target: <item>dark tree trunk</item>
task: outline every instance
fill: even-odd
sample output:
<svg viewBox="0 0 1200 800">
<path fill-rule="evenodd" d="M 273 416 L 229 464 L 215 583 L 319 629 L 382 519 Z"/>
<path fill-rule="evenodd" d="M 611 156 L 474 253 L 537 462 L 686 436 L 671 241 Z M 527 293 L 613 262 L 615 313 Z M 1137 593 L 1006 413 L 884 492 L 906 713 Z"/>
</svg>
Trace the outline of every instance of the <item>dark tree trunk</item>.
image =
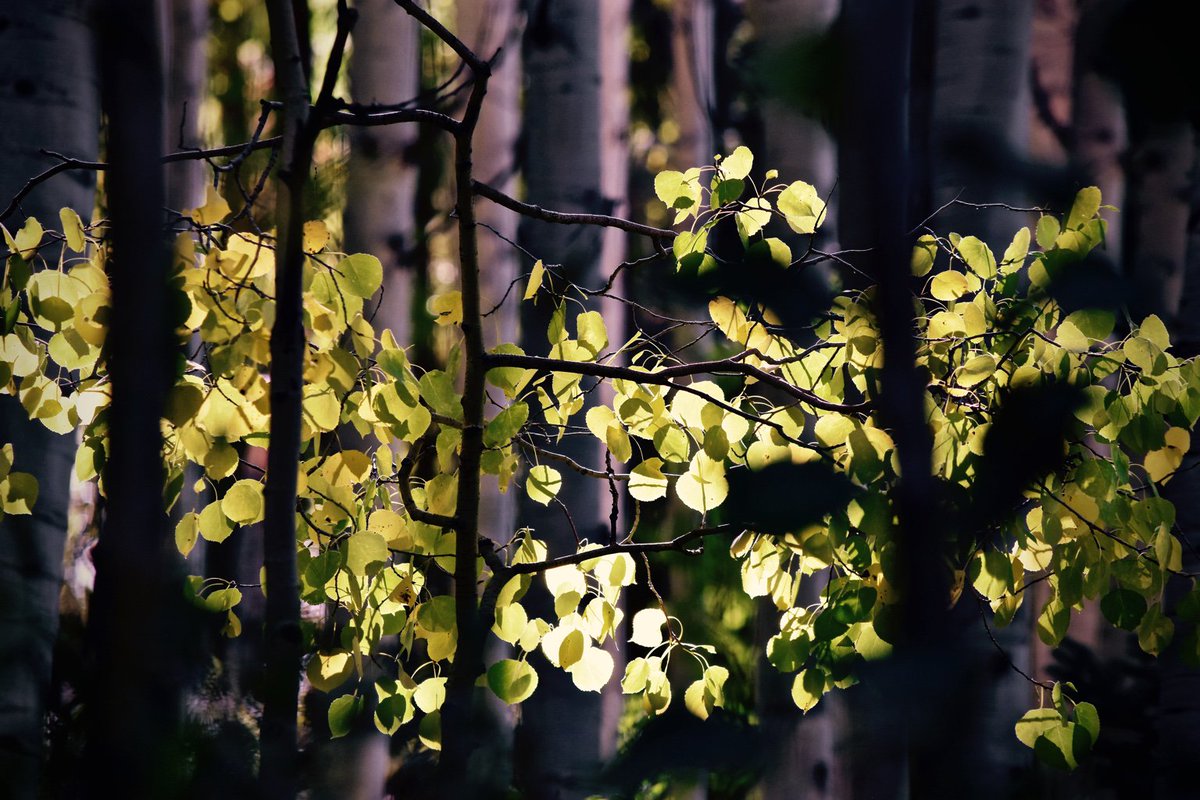
<svg viewBox="0 0 1200 800">
<path fill-rule="evenodd" d="M 110 168 L 106 177 L 111 222 L 109 271 L 113 310 L 107 343 L 113 398 L 109 413 L 109 450 L 105 468 L 106 514 L 96 552 L 96 583 L 89 619 L 91 682 L 87 696 L 89 778 L 86 785 L 91 796 L 174 797 L 182 763 L 176 750 L 182 679 L 183 601 L 177 562 L 162 500 L 163 480 L 161 419 L 175 364 L 175 339 L 169 314 L 168 261 L 163 230 L 164 183 L 161 163 L 163 96 L 154 0 L 118 0 L 104 5 L 99 20 L 102 100 L 109 121 L 107 147 Z"/>
<path fill-rule="evenodd" d="M 39 499 L 31 516 L 6 516 L 0 523 L 0 771 L 7 791 L 13 798 L 31 798 L 37 795 L 42 755 L 43 720 L 58 622 L 59 597 L 67 522 L 69 482 L 75 450 L 74 436 L 53 434 L 39 422 L 32 422 L 15 397 L 0 397 L 0 442 L 14 445 L 15 469 L 32 473 L 39 482 Z M 41 3 L 8 3 L 0 13 L 0 133 L 0 204 L 7 204 L 27 180 L 52 164 L 39 150 L 45 148 L 93 160 L 98 150 L 98 86 L 94 66 L 94 41 L 89 1 L 60 0 Z M 27 214 L 52 227 L 61 207 L 71 207 L 88 220 L 94 203 L 94 173 L 63 174 L 37 188 L 23 203 L 17 214 L 2 221 L 11 231 L 20 228 Z"/>
</svg>

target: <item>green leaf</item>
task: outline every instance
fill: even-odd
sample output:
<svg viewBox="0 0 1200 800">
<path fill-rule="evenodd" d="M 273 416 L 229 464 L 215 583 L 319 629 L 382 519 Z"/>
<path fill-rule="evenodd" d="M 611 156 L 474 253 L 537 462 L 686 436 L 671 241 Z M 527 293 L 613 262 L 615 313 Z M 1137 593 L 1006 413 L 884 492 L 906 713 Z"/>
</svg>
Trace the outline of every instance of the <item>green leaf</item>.
<svg viewBox="0 0 1200 800">
<path fill-rule="evenodd" d="M 1029 227 L 1023 227 L 1018 230 L 1013 239 L 1003 254 L 999 269 L 1000 274 L 1011 274 L 1021 269 L 1028 254 L 1031 237 Z"/>
<path fill-rule="evenodd" d="M 990 248 L 981 240 L 973 236 L 968 236 L 963 238 L 958 242 L 957 251 L 970 269 L 983 279 L 989 279 L 995 277 L 997 270 L 996 260 Z"/>
<path fill-rule="evenodd" d="M 932 270 L 938 250 L 937 241 L 935 237 L 927 234 L 920 236 L 913 250 L 911 264 L 911 271 L 914 277 L 922 277 L 926 275 Z"/>
<path fill-rule="evenodd" d="M 1173 638 L 1174 630 L 1174 623 L 1167 617 L 1163 613 L 1160 605 L 1156 603 L 1148 609 L 1137 629 L 1138 643 L 1142 650 L 1152 655 L 1160 655 Z"/>
<path fill-rule="evenodd" d="M 390 554 L 387 543 L 381 534 L 368 531 L 364 531 L 351 535 L 346 542 L 346 566 L 353 575 L 361 577 L 367 575 L 367 567 L 374 563 L 386 562 L 389 558 Z"/>
<path fill-rule="evenodd" d="M 361 298 L 370 298 L 379 290 L 382 284 L 383 271 L 381 262 L 375 256 L 366 254 L 356 254 L 345 257 L 338 265 L 337 270 L 341 279 L 340 284 L 350 293 Z"/>
<path fill-rule="evenodd" d="M 529 412 L 528 404 L 521 402 L 517 402 L 505 408 L 492 419 L 487 425 L 484 432 L 484 446 L 489 447 L 500 447 L 508 444 L 516 435 L 528 420 Z"/>
<path fill-rule="evenodd" d="M 630 641 L 643 647 L 650 648 L 658 647 L 663 641 L 662 628 L 668 621 L 666 616 L 660 608 L 653 607 L 640 610 L 634 615 L 632 623 L 632 633 Z"/>
<path fill-rule="evenodd" d="M 997 358 L 989 353 L 983 353 L 975 356 L 966 361 L 956 374 L 956 380 L 959 385 L 965 387 L 972 387 L 982 382 L 994 374 L 997 364 Z"/>
<path fill-rule="evenodd" d="M 796 705 L 805 713 L 815 707 L 824 694 L 825 684 L 825 677 L 823 672 L 814 668 L 800 671 L 794 679 L 792 689 L 792 698 Z"/>
<path fill-rule="evenodd" d="M 1093 185 L 1080 190 L 1077 194 L 1066 221 L 1066 229 L 1076 229 L 1081 227 L 1098 213 L 1101 202 L 1101 194 L 1099 189 Z"/>
<path fill-rule="evenodd" d="M 1104 595 L 1100 603 L 1102 614 L 1112 624 L 1120 628 L 1131 631 L 1137 628 L 1146 612 L 1147 606 L 1145 598 L 1140 594 L 1129 589 L 1117 588 Z"/>
<path fill-rule="evenodd" d="M 82 221 L 77 212 L 70 208 L 66 207 L 60 209 L 60 220 L 67 245 L 73 252 L 83 253 L 86 248 L 86 241 Z"/>
<path fill-rule="evenodd" d="M 0 499 L 0 508 L 5 514 L 22 515 L 30 515 L 37 500 L 39 488 L 36 478 L 31 473 L 17 472 L 10 472 L 7 477 L 4 494 Z"/>
<path fill-rule="evenodd" d="M 528 699 L 538 687 L 538 674 L 527 662 L 510 659 L 505 659 L 494 664 L 487 670 L 487 683 L 492 692 L 503 702 L 509 705 L 514 705 Z"/>
<path fill-rule="evenodd" d="M 522 299 L 527 300 L 534 298 L 541 286 L 544 279 L 545 271 L 544 265 L 542 259 L 537 259 L 534 264 Z"/>
<path fill-rule="evenodd" d="M 306 676 L 313 687 L 323 692 L 330 692 L 340 686 L 354 674 L 355 666 L 352 654 L 346 650 L 339 649 L 328 653 L 318 652 L 311 657 L 306 668 Z"/>
<path fill-rule="evenodd" d="M 731 179 L 742 179 L 748 176 L 753 166 L 754 157 L 750 149 L 744 146 L 739 146 L 728 156 L 721 160 L 719 167 L 724 178 Z"/>
<path fill-rule="evenodd" d="M 354 721 L 362 711 L 364 700 L 356 695 L 344 695 L 333 700 L 329 706 L 328 717 L 331 738 L 339 738 L 349 733 Z"/>
<path fill-rule="evenodd" d="M 784 216 L 788 224 L 797 234 L 812 234 L 824 219 L 825 206 L 814 187 L 802 181 L 795 181 L 781 192 L 776 201 L 777 208 Z"/>
<path fill-rule="evenodd" d="M 533 500 L 543 505 L 548 505 L 561 489 L 562 483 L 562 477 L 560 472 L 550 467 L 538 465 L 530 469 L 526 482 L 526 490 L 529 497 Z"/>
<path fill-rule="evenodd" d="M 721 505 L 728 495 L 729 485 L 725 475 L 724 464 L 711 458 L 701 450 L 692 460 L 686 473 L 676 480 L 676 492 L 680 500 L 688 507 L 703 513 L 707 512 Z"/>
<path fill-rule="evenodd" d="M 947 270 L 936 275 L 931 282 L 930 292 L 934 298 L 947 302 L 956 300 L 966 294 L 969 289 L 967 280 L 965 275 L 951 270 Z"/>
<path fill-rule="evenodd" d="M 660 458 L 650 458 L 641 462 L 632 470 L 628 488 L 630 495 L 635 499 L 642 502 L 649 502 L 660 499 L 666 495 L 668 482 L 661 468 L 663 463 Z"/>
<path fill-rule="evenodd" d="M 199 515 L 190 511 L 181 518 L 175 529 L 175 541 L 177 549 L 184 557 L 188 556 L 196 544 L 199 533 Z"/>
<path fill-rule="evenodd" d="M 1033 748 L 1038 738 L 1054 728 L 1062 725 L 1064 720 L 1056 708 L 1038 708 L 1026 712 L 1016 724 L 1015 728 L 1016 738 L 1028 747 Z"/>
<path fill-rule="evenodd" d="M 600 692 L 611 678 L 614 668 L 614 661 L 611 655 L 605 650 L 597 647 L 589 646 L 585 650 L 581 658 L 572 666 L 568 670 L 576 687 L 581 691 Z"/>
<path fill-rule="evenodd" d="M 1036 240 L 1038 245 L 1042 248 L 1048 250 L 1054 246 L 1060 231 L 1060 224 L 1058 219 L 1052 216 L 1044 215 L 1039 218 L 1036 229 Z"/>
<path fill-rule="evenodd" d="M 435 412 L 459 420 L 463 418 L 462 402 L 460 396 L 455 389 L 452 376 L 442 370 L 430 370 L 420 377 L 419 384 L 419 389 L 421 397 Z"/>
<path fill-rule="evenodd" d="M 587 644 L 582 630 L 570 630 L 563 639 L 558 649 L 558 656 L 559 666 L 564 669 L 569 669 L 582 659 Z M 577 598 L 574 604 L 578 604 Z"/>
<path fill-rule="evenodd" d="M 207 541 L 219 543 L 225 540 L 232 532 L 233 526 L 223 512 L 220 504 L 214 502 L 205 507 L 199 514 L 199 534 Z"/>
<path fill-rule="evenodd" d="M 225 516 L 235 523 L 243 525 L 252 524 L 262 520 L 264 516 L 264 506 L 263 485 L 258 480 L 244 479 L 238 481 L 230 488 L 221 502 L 221 509 Z"/>
<path fill-rule="evenodd" d="M 751 257 L 772 262 L 782 268 L 790 268 L 792 261 L 792 253 L 789 247 L 780 239 L 773 237 L 767 237 L 751 245 L 748 252 Z"/>
</svg>

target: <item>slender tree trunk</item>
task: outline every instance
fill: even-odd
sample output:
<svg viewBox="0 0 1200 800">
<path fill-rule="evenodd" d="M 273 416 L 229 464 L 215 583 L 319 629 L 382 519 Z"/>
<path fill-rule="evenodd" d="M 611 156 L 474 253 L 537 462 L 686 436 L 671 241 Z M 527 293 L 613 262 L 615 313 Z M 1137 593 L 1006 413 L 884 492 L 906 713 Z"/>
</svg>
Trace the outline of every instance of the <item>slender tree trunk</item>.
<svg viewBox="0 0 1200 800">
<path fill-rule="evenodd" d="M 164 149 L 169 152 L 201 146 L 199 118 L 203 101 L 207 91 L 207 52 L 209 25 L 209 4 L 201 0 L 157 0 L 162 34 L 166 97 L 164 121 Z M 165 167 L 167 206 L 175 210 L 198 207 L 204 204 L 207 166 L 202 160 L 176 162 Z"/>
<path fill-rule="evenodd" d="M 932 98 L 932 129 L 935 159 L 931 165 L 934 206 L 938 207 L 962 193 L 962 200 L 1021 204 L 1026 188 L 1011 177 L 1021 175 L 1028 159 L 1031 92 L 1032 0 L 998 6 L 973 0 L 942 0 L 937 4 L 935 76 Z M 1032 616 L 1027 606 L 1009 626 L 994 630 L 995 643 L 981 625 L 973 597 L 964 597 L 963 606 L 955 611 L 956 636 L 977 709 L 971 726 L 973 737 L 963 737 L 975 750 L 971 768 L 983 797 L 998 797 L 1028 763 L 1030 753 L 1012 735 L 1013 726 L 1034 697 L 1031 685 L 1008 662 L 1028 672 L 1031 658 Z M 999 253 L 1028 219 L 1003 208 L 972 209 L 957 205 L 942 212 L 938 224 L 964 235 L 978 235 Z"/>
<path fill-rule="evenodd" d="M 414 124 L 351 128 L 344 219 L 346 252 L 378 255 L 383 265 L 383 285 L 372 320 L 377 329 L 389 328 L 403 346 L 413 343 L 415 314 L 424 314 L 424 298 L 414 292 L 418 165 L 412 160 L 419 131 Z M 420 90 L 419 25 L 391 0 L 362 0 L 356 4 L 360 18 L 355 28 L 348 68 L 352 101 L 366 105 L 393 105 L 416 98 Z M 309 749 L 314 761 L 312 792 L 314 800 L 345 798 L 368 800 L 382 796 L 389 766 L 389 738 L 378 732 L 367 714 L 360 718 L 349 736 L 335 740 L 315 742 Z M 348 427 L 338 436 L 343 447 L 362 447 L 357 433 Z M 331 697 L 318 696 L 309 700 L 323 714 Z"/>
<path fill-rule="evenodd" d="M 154 0 L 128 0 L 106 4 L 99 19 L 102 101 L 108 120 L 108 205 L 111 222 L 111 259 L 108 264 L 113 307 L 107 344 L 114 399 L 109 412 L 109 449 L 105 467 L 106 514 L 95 556 L 97 575 L 89 618 L 92 681 L 87 695 L 89 779 L 86 790 L 94 796 L 172 797 L 177 793 L 181 760 L 173 751 L 180 711 L 181 683 L 182 593 L 161 492 L 164 479 L 160 423 L 173 374 L 176 344 L 169 315 L 168 260 L 163 233 L 164 184 L 161 163 L 163 98 Z"/>
<path fill-rule="evenodd" d="M 282 108 L 283 144 L 277 190 L 276 315 L 270 342 L 270 441 L 264 501 L 264 561 L 266 582 L 264 704 L 261 732 L 260 796 L 273 800 L 294 799 L 298 780 L 297 735 L 297 706 L 301 649 L 296 544 L 296 497 L 300 444 L 302 376 L 305 340 L 301 304 L 304 255 L 301 247 L 304 190 L 311 167 L 314 133 L 309 120 L 309 93 L 292 4 L 287 0 L 269 0 L 267 7 L 270 24 L 272 57 Z"/>
<path fill-rule="evenodd" d="M 601 192 L 601 132 L 600 9 L 591 0 L 536 0 L 529 5 L 524 54 L 526 79 L 525 125 L 527 201 L 560 211 L 586 212 L 608 211 Z M 603 695 L 578 692 L 565 672 L 539 662 L 540 688 L 524 704 L 515 742 L 517 785 L 529 798 L 585 798 L 591 793 L 582 781 L 597 769 L 612 746 L 613 730 L 606 727 Z M 521 244 L 548 265 L 559 265 L 568 280 L 591 287 L 597 284 L 602 237 L 596 228 L 557 226 L 525 220 L 521 224 Z M 559 497 L 574 516 L 573 525 L 581 538 L 606 541 L 607 486 L 566 470 Z M 576 543 L 563 509 L 556 503 L 543 507 L 522 496 L 517 519 L 547 542 L 552 555 L 573 551 Z M 522 346 L 527 353 L 544 354 L 548 349 L 546 329 L 553 307 L 546 296 L 535 306 L 526 303 L 522 311 Z M 566 437 L 560 452 L 592 468 L 602 465 L 601 445 L 592 437 Z M 540 603 L 530 597 L 529 613 L 554 618 L 548 598 L 539 586 Z"/>
<path fill-rule="evenodd" d="M 39 484 L 39 498 L 32 516 L 6 516 L 0 523 L 0 770 L 8 793 L 16 799 L 36 796 L 42 756 L 43 719 L 58 621 L 58 606 L 67 523 L 69 480 L 75 449 L 74 436 L 54 434 L 29 417 L 14 397 L 0 397 L 0 442 L 13 444 L 16 461 L 14 468 L 34 474 Z M 45 148 L 93 160 L 98 150 L 98 88 L 89 0 L 61 0 L 42 3 L 8 3 L 0 13 L 0 144 L 0 203 L 6 204 L 26 181 L 52 164 L 39 150 Z M 19 229 L 26 214 L 54 227 L 60 207 L 70 207 L 89 220 L 94 203 L 94 173 L 82 172 L 61 175 L 38 187 L 4 224 L 11 230 Z"/>
</svg>

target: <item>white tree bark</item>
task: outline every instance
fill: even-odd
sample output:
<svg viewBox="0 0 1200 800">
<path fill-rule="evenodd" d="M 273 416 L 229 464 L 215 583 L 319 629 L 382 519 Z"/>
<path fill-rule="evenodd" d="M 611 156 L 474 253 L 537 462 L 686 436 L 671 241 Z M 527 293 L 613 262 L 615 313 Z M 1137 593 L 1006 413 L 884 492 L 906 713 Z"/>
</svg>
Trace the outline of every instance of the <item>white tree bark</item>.
<svg viewBox="0 0 1200 800">
<path fill-rule="evenodd" d="M 384 271 L 383 293 L 375 319 L 375 328 L 390 327 L 399 343 L 411 344 L 412 335 L 414 266 L 410 255 L 416 239 L 414 208 L 418 174 L 417 165 L 410 161 L 410 149 L 417 140 L 417 126 L 405 125 L 354 128 L 351 132 L 351 155 L 348 167 L 344 221 L 346 251 L 371 253 L 382 260 Z M 349 63 L 350 92 L 355 102 L 369 104 L 392 104 L 415 98 L 420 86 L 419 38 L 416 23 L 391 0 L 362 0 L 356 4 L 360 16 L 352 35 L 352 50 Z"/>
<path fill-rule="evenodd" d="M 971 0 L 938 0 L 936 18 L 936 75 L 933 99 L 933 197 L 935 209 L 961 193 L 963 201 L 1020 203 L 1021 186 L 1011 180 L 1028 153 L 1030 48 L 1033 0 L 1018 0 L 1002 4 Z M 1007 212 L 976 211 L 959 207 L 949 209 L 939 217 L 939 224 L 946 229 L 980 236 L 994 248 L 1003 249 L 1026 220 Z"/>
<path fill-rule="evenodd" d="M 414 298 L 413 248 L 417 237 L 415 212 L 418 166 L 410 158 L 419 131 L 413 124 L 351 128 L 344 220 L 345 251 L 371 253 L 382 261 L 384 273 L 383 288 L 373 323 L 377 329 L 390 328 L 402 346 L 412 345 L 414 304 L 425 298 Z M 360 16 L 352 32 L 348 71 L 352 101 L 363 104 L 393 104 L 415 98 L 420 89 L 419 29 L 414 20 L 391 0 L 359 0 L 355 4 Z M 375 800 L 382 797 L 390 766 L 389 739 L 366 724 L 346 738 L 324 742 L 315 751 L 316 766 L 311 792 L 314 799 Z"/>
<path fill-rule="evenodd" d="M 716 151 L 712 126 L 712 109 L 715 102 L 715 10 L 713 0 L 675 0 L 671 9 L 672 29 L 671 35 L 672 73 L 669 94 L 673 120 L 679 133 L 671 146 L 671 167 L 683 170 L 710 163 Z"/>
<path fill-rule="evenodd" d="M 0 397 L 0 442 L 14 444 L 15 469 L 32 472 L 39 480 L 40 494 L 32 516 L 6 516 L 0 523 L 0 769 L 8 797 L 36 797 L 41 758 L 43 717 L 58 623 L 58 606 L 67 518 L 69 478 L 76 448 L 73 435 L 56 435 L 31 422 L 13 397 Z M 84 0 L 48 0 L 36 3 L 5 3 L 0 10 L 0 154 L 0 203 L 6 205 L 27 180 L 54 163 L 38 151 L 44 148 L 86 159 L 96 159 L 98 144 L 98 91 L 89 3 Z M 4 224 L 12 231 L 21 226 L 24 215 L 36 216 L 48 227 L 58 227 L 58 209 L 69 205 L 88 220 L 94 207 L 94 174 L 78 172 L 59 175 L 36 189 Z"/>
<path fill-rule="evenodd" d="M 591 0 L 539 0 L 529 3 L 525 36 L 525 173 L 528 201 L 550 209 L 574 212 L 608 212 L 603 183 L 603 120 L 601 50 L 602 5 Z M 515 744 L 516 785 L 528 798 L 583 799 L 593 793 L 586 782 L 613 750 L 616 730 L 604 694 L 580 693 L 565 673 L 538 658 L 539 688 L 523 706 Z M 521 221 L 521 245 L 549 265 L 561 265 L 561 272 L 578 285 L 595 286 L 599 278 L 604 235 L 591 226 L 557 226 L 526 220 Z M 559 497 L 570 511 L 577 534 L 592 541 L 607 541 L 608 489 L 599 482 L 565 470 Z M 574 551 L 576 543 L 566 516 L 556 503 L 544 508 L 522 496 L 518 504 L 518 524 L 532 527 L 554 554 Z M 544 354 L 548 351 L 546 328 L 553 303 L 544 295 L 536 306 L 522 305 L 522 345 L 527 353 Z M 568 436 L 557 449 L 582 464 L 603 469 L 601 445 L 592 437 Z M 527 605 L 531 614 L 553 615 L 548 596 L 541 597 L 541 606 L 532 595 L 545 590 L 536 584 Z"/>
</svg>

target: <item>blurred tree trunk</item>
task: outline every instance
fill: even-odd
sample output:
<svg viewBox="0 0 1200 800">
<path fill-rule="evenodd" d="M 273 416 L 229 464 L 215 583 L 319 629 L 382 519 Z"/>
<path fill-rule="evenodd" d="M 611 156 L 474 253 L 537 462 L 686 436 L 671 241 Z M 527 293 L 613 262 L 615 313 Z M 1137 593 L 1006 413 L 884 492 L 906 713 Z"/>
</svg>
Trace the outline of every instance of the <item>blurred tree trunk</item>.
<svg viewBox="0 0 1200 800">
<path fill-rule="evenodd" d="M 157 0 L 162 33 L 166 97 L 164 121 L 164 151 L 171 152 L 202 146 L 199 116 L 207 92 L 208 62 L 209 4 L 203 0 Z M 177 162 L 165 166 L 167 207 L 178 210 L 202 206 L 205 201 L 205 183 L 207 166 L 202 160 Z"/>
<path fill-rule="evenodd" d="M 525 171 L 528 201 L 547 208 L 571 212 L 610 212 L 602 192 L 602 134 L 601 5 L 589 0 L 532 0 L 528 6 L 524 43 L 525 85 Z M 564 800 L 590 796 L 588 781 L 614 749 L 616 726 L 603 693 L 579 693 L 568 674 L 538 657 L 539 689 L 523 705 L 514 747 L 517 786 L 529 798 Z M 575 551 L 576 543 L 572 528 L 589 541 L 607 541 L 608 490 L 601 482 L 563 469 L 563 486 L 558 496 L 573 517 L 572 523 L 558 502 L 541 507 L 522 493 L 518 501 L 518 522 L 546 541 L 552 555 Z M 559 226 L 522 219 L 520 226 L 521 245 L 575 284 L 594 288 L 599 283 L 603 234 L 592 226 Z M 522 304 L 521 344 L 526 353 L 541 355 L 548 353 L 547 328 L 554 303 L 544 292 L 536 305 Z M 592 436 L 568 436 L 559 451 L 591 468 L 603 468 L 602 447 Z M 530 615 L 555 618 L 543 582 L 536 579 L 527 605 Z"/>
<path fill-rule="evenodd" d="M 934 209 L 960 195 L 964 201 L 984 203 L 1000 201 L 1019 205 L 1025 189 L 1019 181 L 1027 157 L 1030 98 L 1030 46 L 1034 0 L 1022 0 L 1001 4 L 969 0 L 938 0 L 936 7 L 935 82 L 932 101 L 933 160 L 931 164 Z M 976 235 L 1002 251 L 1025 219 L 1004 210 L 978 211 L 960 206 L 949 208 L 938 217 L 942 229 Z"/>
<path fill-rule="evenodd" d="M 184 675 L 181 653 L 191 631 L 184 630 L 185 613 L 178 561 L 162 499 L 163 474 L 161 421 L 175 365 L 177 344 L 170 316 L 169 261 L 163 229 L 165 193 L 161 161 L 164 94 L 154 0 L 119 0 L 104 5 L 98 22 L 102 102 L 107 121 L 107 197 L 110 222 L 110 257 L 106 265 L 112 290 L 112 313 L 106 345 L 112 385 L 107 458 L 104 469 L 106 513 L 95 555 L 97 579 L 89 616 L 89 686 L 86 694 L 88 778 L 85 791 L 92 797 L 130 796 L 152 798 L 177 796 L 185 762 L 178 757 L 178 731 Z"/>
<path fill-rule="evenodd" d="M 669 94 L 672 119 L 677 127 L 677 137 L 671 145 L 671 168 L 682 170 L 710 163 L 716 150 L 712 127 L 712 116 L 715 97 L 716 37 L 714 0 L 675 0 L 671 7 L 671 43 L 672 73 Z"/>
<path fill-rule="evenodd" d="M 760 109 L 764 139 L 762 152 L 755 155 L 758 168 L 776 168 L 785 181 L 803 180 L 812 184 L 823 197 L 831 197 L 825 220 L 820 230 L 822 248 L 837 249 L 837 195 L 834 191 L 837 174 L 837 152 L 833 137 L 823 122 L 803 112 L 792 101 L 769 93 L 762 101 Z M 750 0 L 747 4 L 747 14 L 754 27 L 755 35 L 768 58 L 776 54 L 787 56 L 795 53 L 799 47 L 829 33 L 841 7 L 841 0 Z M 787 63 L 803 68 L 819 68 L 816 64 L 804 63 L 798 59 L 788 59 Z"/>
<path fill-rule="evenodd" d="M 20 799 L 36 797 L 42 758 L 43 717 L 58 623 L 59 594 L 67 523 L 69 483 L 76 445 L 74 435 L 54 435 L 39 423 L 32 423 L 14 397 L 0 397 L 0 442 L 13 444 L 17 469 L 33 473 L 39 482 L 39 497 L 32 516 L 7 516 L 0 520 L 0 768 L 7 796 Z M 39 151 L 42 147 L 85 159 L 96 159 L 98 147 L 98 88 L 90 1 L 56 0 L 42 3 L 7 3 L 0 16 L 0 153 L 0 204 L 6 205 L 26 181 L 53 163 Z M 36 189 L 4 224 L 13 232 L 21 226 L 26 215 L 36 217 L 48 227 L 57 227 L 59 208 L 73 207 L 85 220 L 90 219 L 94 203 L 95 175 L 87 171 L 62 174 Z"/>
<path fill-rule="evenodd" d="M 383 286 L 372 321 L 377 330 L 390 329 L 403 347 L 414 343 L 414 315 L 424 313 L 424 299 L 415 293 L 417 227 L 416 210 L 419 171 L 414 159 L 418 130 L 414 124 L 355 128 L 349 129 L 350 155 L 347 169 L 346 204 L 343 214 L 346 252 L 375 254 L 383 263 Z M 412 17 L 390 0 L 360 0 L 355 4 L 360 17 L 353 30 L 348 70 L 352 102 L 365 105 L 393 105 L 417 98 L 421 85 L 419 26 Z M 309 749 L 313 756 L 312 793 L 314 800 L 371 800 L 382 797 L 389 768 L 390 738 L 379 733 L 368 715 L 361 717 L 348 737 L 330 741 L 323 720 L 314 725 L 318 739 Z M 332 697 L 321 694 L 309 698 L 310 713 L 322 718 Z M 355 448 L 364 446 L 356 432 L 349 428 L 339 435 L 342 447 Z"/>
<path fill-rule="evenodd" d="M 1033 29 L 1033 1 L 1023 0 L 1001 6 L 969 0 L 940 0 L 937 5 L 932 128 L 935 158 L 932 165 L 934 206 L 938 207 L 961 193 L 963 201 L 1022 205 L 1027 190 L 1019 178 L 1028 170 L 1032 64 L 1030 54 Z M 979 750 L 973 765 L 984 797 L 1001 797 L 1029 761 L 1029 751 L 1012 735 L 1013 727 L 1034 698 L 1034 687 L 1011 667 L 1030 670 L 1033 612 L 1027 605 L 1008 626 L 993 629 L 995 644 L 982 626 L 974 598 L 965 595 L 955 617 L 977 703 L 972 742 Z M 940 228 L 983 238 L 997 253 L 1002 252 L 1017 229 L 1029 223 L 1026 217 L 1003 208 L 973 209 L 955 205 L 938 215 Z"/>
<path fill-rule="evenodd" d="M 840 773 L 834 754 L 835 721 L 842 698 L 830 694 L 808 714 L 803 716 L 791 698 L 791 676 L 782 674 L 763 657 L 759 659 L 757 676 L 757 707 L 767 740 L 778 747 L 758 788 L 763 800 L 820 800 L 834 797 L 831 776 Z M 760 104 L 764 143 L 755 160 L 759 169 L 776 168 L 784 181 L 803 180 L 813 184 L 824 197 L 831 193 L 836 179 L 836 151 L 832 136 L 820 121 L 806 115 L 786 99 L 769 93 Z M 767 59 L 777 58 L 798 68 L 813 67 L 791 56 L 807 42 L 826 34 L 838 15 L 840 0 L 753 0 L 747 4 L 747 13 Z M 778 611 L 769 597 L 759 600 L 755 642 L 762 648 L 778 629 Z M 836 195 L 821 229 L 821 247 L 836 250 Z M 801 581 L 797 603 L 810 604 L 819 600 L 820 584 L 815 580 Z"/>
<path fill-rule="evenodd" d="M 1073 157 L 1090 181 L 1099 187 L 1105 203 L 1123 209 L 1126 183 L 1125 167 L 1122 162 L 1128 143 L 1128 137 L 1121 91 L 1113 77 L 1102 73 L 1101 68 L 1107 57 L 1114 15 L 1126 0 L 1086 0 L 1081 4 L 1079 21 L 1075 34 L 1073 105 L 1071 118 Z M 1121 261 L 1124 219 L 1110 211 L 1101 213 L 1109 223 L 1106 246 L 1115 261 Z"/>
<path fill-rule="evenodd" d="M 477 178 L 511 196 L 517 194 L 518 142 L 521 131 L 521 16 L 518 0 L 461 0 L 458 4 L 458 27 L 470 47 L 482 57 L 489 58 L 500 50 L 500 57 L 494 64 L 474 141 L 474 154 Z M 482 307 L 486 311 L 496 309 L 483 321 L 486 347 L 516 341 L 519 327 L 519 286 L 512 285 L 522 271 L 519 252 L 509 243 L 518 240 L 518 217 L 510 211 L 490 202 L 482 202 L 477 207 L 479 257 Z M 484 481 L 480 519 L 488 522 L 481 532 L 498 542 L 508 541 L 515 528 L 516 501 L 514 492 L 500 493 L 494 481 Z"/>
<path fill-rule="evenodd" d="M 411 159 L 418 133 L 416 125 L 351 128 L 344 222 L 346 251 L 370 253 L 380 258 L 384 268 L 384 285 L 374 325 L 390 328 L 402 346 L 412 343 L 414 304 L 419 304 L 419 313 L 423 313 L 424 298 L 413 297 L 413 251 L 417 236 L 415 215 L 418 169 Z M 362 0 L 356 4 L 361 18 L 354 32 L 349 67 L 350 91 L 354 103 L 393 105 L 416 97 L 420 89 L 419 29 L 415 21 L 391 0 Z"/>
</svg>

